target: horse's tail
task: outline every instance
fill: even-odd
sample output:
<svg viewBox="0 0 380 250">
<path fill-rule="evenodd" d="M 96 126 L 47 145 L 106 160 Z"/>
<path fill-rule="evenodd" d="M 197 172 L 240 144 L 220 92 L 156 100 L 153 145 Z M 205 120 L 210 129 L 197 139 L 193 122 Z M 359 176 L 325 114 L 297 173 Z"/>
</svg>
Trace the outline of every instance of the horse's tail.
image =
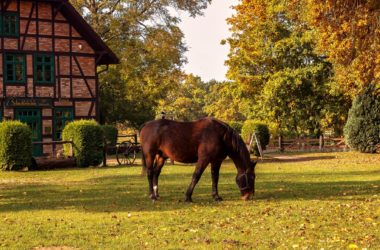
<svg viewBox="0 0 380 250">
<path fill-rule="evenodd" d="M 145 176 L 147 173 L 146 162 L 145 155 L 143 151 L 143 149 L 141 153 L 142 157 L 142 163 L 141 176 Z"/>
</svg>

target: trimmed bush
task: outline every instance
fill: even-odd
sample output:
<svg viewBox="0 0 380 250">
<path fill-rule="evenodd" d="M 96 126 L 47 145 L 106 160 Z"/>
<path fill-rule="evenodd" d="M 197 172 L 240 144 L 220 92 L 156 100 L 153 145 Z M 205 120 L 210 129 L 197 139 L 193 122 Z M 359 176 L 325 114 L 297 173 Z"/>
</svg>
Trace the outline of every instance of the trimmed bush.
<svg viewBox="0 0 380 250">
<path fill-rule="evenodd" d="M 376 153 L 376 145 L 380 143 L 380 97 L 379 93 L 376 93 L 376 89 L 374 85 L 369 85 L 360 95 L 356 97 L 351 108 L 349 112 L 348 119 L 344 129 L 345 138 L 348 144 L 352 148 L 361 152 L 366 153 Z"/>
<path fill-rule="evenodd" d="M 0 123 L 0 169 L 5 170 L 18 170 L 24 167 L 28 167 L 31 165 L 32 155 L 32 139 L 31 141 L 32 132 L 30 128 L 25 124 L 18 121 L 5 121 Z"/>
<path fill-rule="evenodd" d="M 267 145 L 269 144 L 269 142 L 270 136 L 268 127 L 266 124 L 255 122 L 257 121 L 250 120 L 246 120 L 248 121 L 245 121 L 242 127 L 241 134 L 244 141 L 249 143 L 250 137 L 251 135 L 256 134 L 261 145 L 263 150 L 265 150 Z M 255 140 L 253 140 L 252 147 L 250 150 L 257 156 L 259 156 L 259 151 Z"/>
<path fill-rule="evenodd" d="M 73 140 L 74 146 L 74 154 L 76 158 L 76 162 L 78 167 L 82 167 L 95 166 L 99 165 L 102 161 L 103 153 L 103 132 L 102 128 L 96 121 L 90 120 L 77 120 L 79 121 L 74 121 L 66 125 L 62 133 L 63 140 Z M 66 155 L 70 155 L 70 145 L 64 144 L 64 150 Z"/>
<path fill-rule="evenodd" d="M 117 141 L 118 131 L 116 127 L 112 125 L 102 125 L 101 128 L 102 128 L 104 137 L 106 142 L 112 146 L 116 146 Z"/>
<path fill-rule="evenodd" d="M 242 129 L 243 123 L 241 122 L 235 121 L 232 121 L 228 122 L 228 125 L 234 129 L 234 130 L 240 134 Z"/>
</svg>

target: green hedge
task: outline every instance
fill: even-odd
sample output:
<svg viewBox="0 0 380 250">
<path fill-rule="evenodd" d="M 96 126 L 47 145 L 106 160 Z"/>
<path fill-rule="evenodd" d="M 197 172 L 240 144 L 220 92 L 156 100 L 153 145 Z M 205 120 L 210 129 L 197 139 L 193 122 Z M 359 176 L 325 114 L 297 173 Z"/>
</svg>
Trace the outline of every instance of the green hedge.
<svg viewBox="0 0 380 250">
<path fill-rule="evenodd" d="M 30 128 L 25 124 L 18 121 L 5 121 L 0 123 L 0 169 L 5 170 L 17 170 L 31 165 L 32 155 L 32 139 L 31 141 L 32 132 Z"/>
<path fill-rule="evenodd" d="M 363 92 L 363 93 L 356 97 L 351 108 L 349 112 L 348 119 L 344 129 L 344 133 L 346 141 L 352 148 L 361 152 L 370 153 L 376 153 L 376 145 L 380 143 L 380 97 L 374 85 L 369 85 Z"/>
<path fill-rule="evenodd" d="M 102 125 L 101 127 L 103 131 L 103 133 L 106 143 L 112 146 L 116 146 L 117 141 L 118 131 L 116 127 L 112 125 Z"/>
<path fill-rule="evenodd" d="M 259 140 L 263 150 L 265 150 L 267 145 L 269 144 L 270 135 L 268 126 L 266 124 L 255 122 L 257 121 L 250 120 L 246 120 L 243 125 L 241 133 L 241 135 L 244 141 L 249 143 L 250 137 L 250 135 L 256 134 Z M 259 156 L 259 151 L 255 140 L 253 140 L 251 151 L 257 156 Z"/>
<path fill-rule="evenodd" d="M 241 122 L 235 121 L 232 121 L 228 122 L 228 125 L 234 129 L 234 130 L 240 134 L 242 129 L 243 123 Z"/>
<path fill-rule="evenodd" d="M 74 146 L 74 154 L 76 158 L 76 162 L 78 167 L 82 167 L 95 166 L 99 165 L 102 161 L 103 153 L 103 132 L 102 128 L 96 121 L 90 120 L 77 120 L 79 121 L 74 121 L 66 125 L 62 133 L 62 138 L 66 141 L 73 140 Z M 70 145 L 65 144 L 64 149 L 66 155 L 70 155 Z"/>
</svg>

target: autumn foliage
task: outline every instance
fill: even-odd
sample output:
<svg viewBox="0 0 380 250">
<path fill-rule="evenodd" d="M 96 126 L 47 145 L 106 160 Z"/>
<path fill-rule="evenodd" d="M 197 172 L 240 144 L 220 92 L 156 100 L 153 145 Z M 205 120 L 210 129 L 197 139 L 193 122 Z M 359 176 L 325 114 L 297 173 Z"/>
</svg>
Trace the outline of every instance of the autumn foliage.
<svg viewBox="0 0 380 250">
<path fill-rule="evenodd" d="M 327 55 L 329 61 L 333 63 L 337 80 L 347 93 L 354 96 L 360 92 L 362 88 L 370 83 L 379 84 L 380 74 L 380 1 L 376 0 L 358 0 L 354 1 L 340 0 L 307 0 L 309 23 L 314 27 L 318 33 L 318 49 Z"/>
</svg>

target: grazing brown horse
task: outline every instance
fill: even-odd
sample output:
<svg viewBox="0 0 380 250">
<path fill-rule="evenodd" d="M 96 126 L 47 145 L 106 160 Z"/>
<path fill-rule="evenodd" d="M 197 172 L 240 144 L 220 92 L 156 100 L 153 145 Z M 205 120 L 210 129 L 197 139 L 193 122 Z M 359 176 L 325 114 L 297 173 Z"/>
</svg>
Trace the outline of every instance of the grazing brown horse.
<svg viewBox="0 0 380 250">
<path fill-rule="evenodd" d="M 140 133 L 143 157 L 143 163 L 147 170 L 149 185 L 150 196 L 153 201 L 159 198 L 158 189 L 158 179 L 162 168 L 167 158 L 184 163 L 196 163 L 196 167 L 192 179 L 191 183 L 186 192 L 186 202 L 192 202 L 192 195 L 194 188 L 207 166 L 211 163 L 212 181 L 212 196 L 217 202 L 222 200 L 218 193 L 218 188 L 219 170 L 224 159 L 228 156 L 232 159 L 237 169 L 236 182 L 241 192 L 242 199 L 247 200 L 254 194 L 255 182 L 255 168 L 256 162 L 251 161 L 249 153 L 245 144 L 240 136 L 230 127 L 226 124 L 213 118 L 206 118 L 191 122 L 177 122 L 165 119 L 152 121 L 145 124 Z"/>
</svg>

